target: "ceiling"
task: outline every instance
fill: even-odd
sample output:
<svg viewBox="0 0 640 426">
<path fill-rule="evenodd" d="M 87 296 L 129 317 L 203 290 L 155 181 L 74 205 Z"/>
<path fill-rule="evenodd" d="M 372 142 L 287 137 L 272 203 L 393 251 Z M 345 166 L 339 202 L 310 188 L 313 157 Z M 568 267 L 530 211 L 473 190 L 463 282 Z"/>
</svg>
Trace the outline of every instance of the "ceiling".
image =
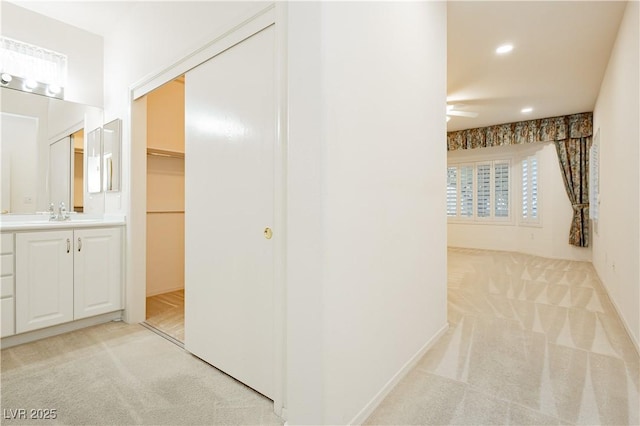
<svg viewBox="0 0 640 426">
<path fill-rule="evenodd" d="M 589 111 L 593 110 L 604 72 L 626 3 L 615 1 L 539 1 L 449 1 L 448 6 L 448 103 L 456 105 L 456 110 L 478 112 L 477 118 L 453 117 L 447 124 L 449 131 Z M 114 24 L 136 4 L 131 1 L 51 1 L 11 0 L 15 4 L 99 35 L 106 36 L 118 26 Z M 497 55 L 494 50 L 503 43 L 513 43 L 514 51 L 505 55 Z M 525 106 L 534 109 L 526 115 L 520 112 Z"/>
<path fill-rule="evenodd" d="M 32 0 L 10 0 L 10 2 L 24 8 L 38 13 L 104 37 L 117 28 L 114 24 L 118 22 L 121 17 L 127 14 L 130 9 L 134 7 L 136 2 L 132 1 L 119 1 L 115 0 L 107 1 L 95 1 L 91 0 L 79 1 L 53 0 L 44 1 Z"/>
<path fill-rule="evenodd" d="M 478 118 L 452 117 L 448 124 L 448 131 L 583 112 L 593 111 L 595 103 L 626 3 L 613 1 L 532 1 L 528 2 L 518 1 L 448 2 L 448 76 L 447 99 L 449 104 L 463 104 L 458 110 L 478 112 Z M 511 43 L 514 47 L 511 53 L 497 56 L 495 49 L 504 43 Z M 524 114 L 519 111 L 527 106 L 533 108 L 532 113 Z"/>
</svg>

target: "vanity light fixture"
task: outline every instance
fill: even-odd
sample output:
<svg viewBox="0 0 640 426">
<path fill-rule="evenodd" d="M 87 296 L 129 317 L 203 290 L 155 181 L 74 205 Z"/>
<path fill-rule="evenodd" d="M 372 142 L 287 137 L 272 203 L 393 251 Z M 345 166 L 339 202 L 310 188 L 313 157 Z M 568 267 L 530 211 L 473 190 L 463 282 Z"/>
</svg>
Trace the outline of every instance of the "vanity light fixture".
<svg viewBox="0 0 640 426">
<path fill-rule="evenodd" d="M 64 99 L 64 89 L 67 77 L 67 56 L 63 54 L 49 49 L 6 37 L 0 35 L 0 82 L 3 87 L 61 99 Z"/>
<path fill-rule="evenodd" d="M 513 49 L 513 45 L 511 44 L 505 44 L 498 47 L 495 52 L 500 55 L 506 54 L 512 51 Z"/>
<path fill-rule="evenodd" d="M 526 114 L 530 113 L 534 110 L 533 109 L 532 107 L 526 107 L 522 109 L 521 108 L 521 113 Z"/>
</svg>

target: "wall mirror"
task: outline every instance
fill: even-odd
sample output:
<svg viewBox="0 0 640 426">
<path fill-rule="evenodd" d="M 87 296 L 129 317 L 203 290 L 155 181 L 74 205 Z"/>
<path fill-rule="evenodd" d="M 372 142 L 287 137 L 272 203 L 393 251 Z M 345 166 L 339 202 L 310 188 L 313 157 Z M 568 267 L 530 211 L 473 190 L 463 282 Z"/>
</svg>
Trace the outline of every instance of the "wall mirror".
<svg viewBox="0 0 640 426">
<path fill-rule="evenodd" d="M 1 209 L 3 213 L 33 213 L 47 210 L 50 202 L 57 207 L 61 201 L 71 210 L 82 211 L 83 195 L 85 187 L 86 172 L 84 166 L 85 139 L 89 132 L 101 126 L 103 121 L 103 112 L 101 108 L 0 87 L 0 128 L 2 129 L 0 149 L 1 173 Z"/>
<path fill-rule="evenodd" d="M 116 119 L 104 125 L 103 130 L 103 149 L 102 153 L 103 159 L 103 183 L 105 192 L 114 192 L 120 190 L 120 178 L 121 174 L 120 169 L 121 158 L 120 154 L 121 150 L 121 119 Z"/>
<path fill-rule="evenodd" d="M 99 193 L 102 189 L 102 175 L 101 171 L 102 157 L 102 128 L 97 128 L 87 134 L 87 148 L 85 157 L 86 159 L 87 181 L 87 193 Z"/>
</svg>

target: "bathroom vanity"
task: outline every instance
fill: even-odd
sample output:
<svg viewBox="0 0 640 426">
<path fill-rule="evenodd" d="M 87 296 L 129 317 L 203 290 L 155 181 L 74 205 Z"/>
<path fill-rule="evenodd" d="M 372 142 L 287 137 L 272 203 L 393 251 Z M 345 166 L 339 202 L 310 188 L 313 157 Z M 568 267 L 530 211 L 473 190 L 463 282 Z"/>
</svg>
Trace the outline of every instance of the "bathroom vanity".
<svg viewBox="0 0 640 426">
<path fill-rule="evenodd" d="M 94 324 L 120 318 L 123 307 L 123 242 L 124 216 L 94 216 L 74 213 L 69 220 L 53 221 L 44 215 L 4 215 L 0 218 L 2 271 L 1 269 L 1 328 L 2 346 L 6 347 Z"/>
</svg>

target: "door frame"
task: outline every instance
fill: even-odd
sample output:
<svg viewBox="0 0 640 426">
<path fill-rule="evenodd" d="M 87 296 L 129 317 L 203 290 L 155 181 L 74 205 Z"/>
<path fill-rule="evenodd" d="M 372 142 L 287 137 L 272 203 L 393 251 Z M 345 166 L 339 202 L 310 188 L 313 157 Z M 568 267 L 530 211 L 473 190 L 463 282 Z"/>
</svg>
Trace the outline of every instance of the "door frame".
<svg viewBox="0 0 640 426">
<path fill-rule="evenodd" d="M 264 5 L 215 38 L 176 62 L 142 79 L 129 87 L 129 99 L 130 127 L 122 130 L 130 133 L 130 164 L 129 199 L 127 215 L 127 247 L 125 308 L 124 320 L 130 324 L 145 321 L 146 266 L 146 101 L 143 97 L 153 90 L 185 73 L 266 28 L 275 24 L 276 127 L 274 154 L 274 228 L 277 232 L 274 241 L 274 289 L 273 293 L 274 319 L 273 323 L 274 349 L 274 412 L 286 420 L 286 330 L 286 229 L 287 132 L 288 112 L 287 97 L 286 50 L 287 44 L 286 29 L 287 5 L 279 2 Z"/>
</svg>

